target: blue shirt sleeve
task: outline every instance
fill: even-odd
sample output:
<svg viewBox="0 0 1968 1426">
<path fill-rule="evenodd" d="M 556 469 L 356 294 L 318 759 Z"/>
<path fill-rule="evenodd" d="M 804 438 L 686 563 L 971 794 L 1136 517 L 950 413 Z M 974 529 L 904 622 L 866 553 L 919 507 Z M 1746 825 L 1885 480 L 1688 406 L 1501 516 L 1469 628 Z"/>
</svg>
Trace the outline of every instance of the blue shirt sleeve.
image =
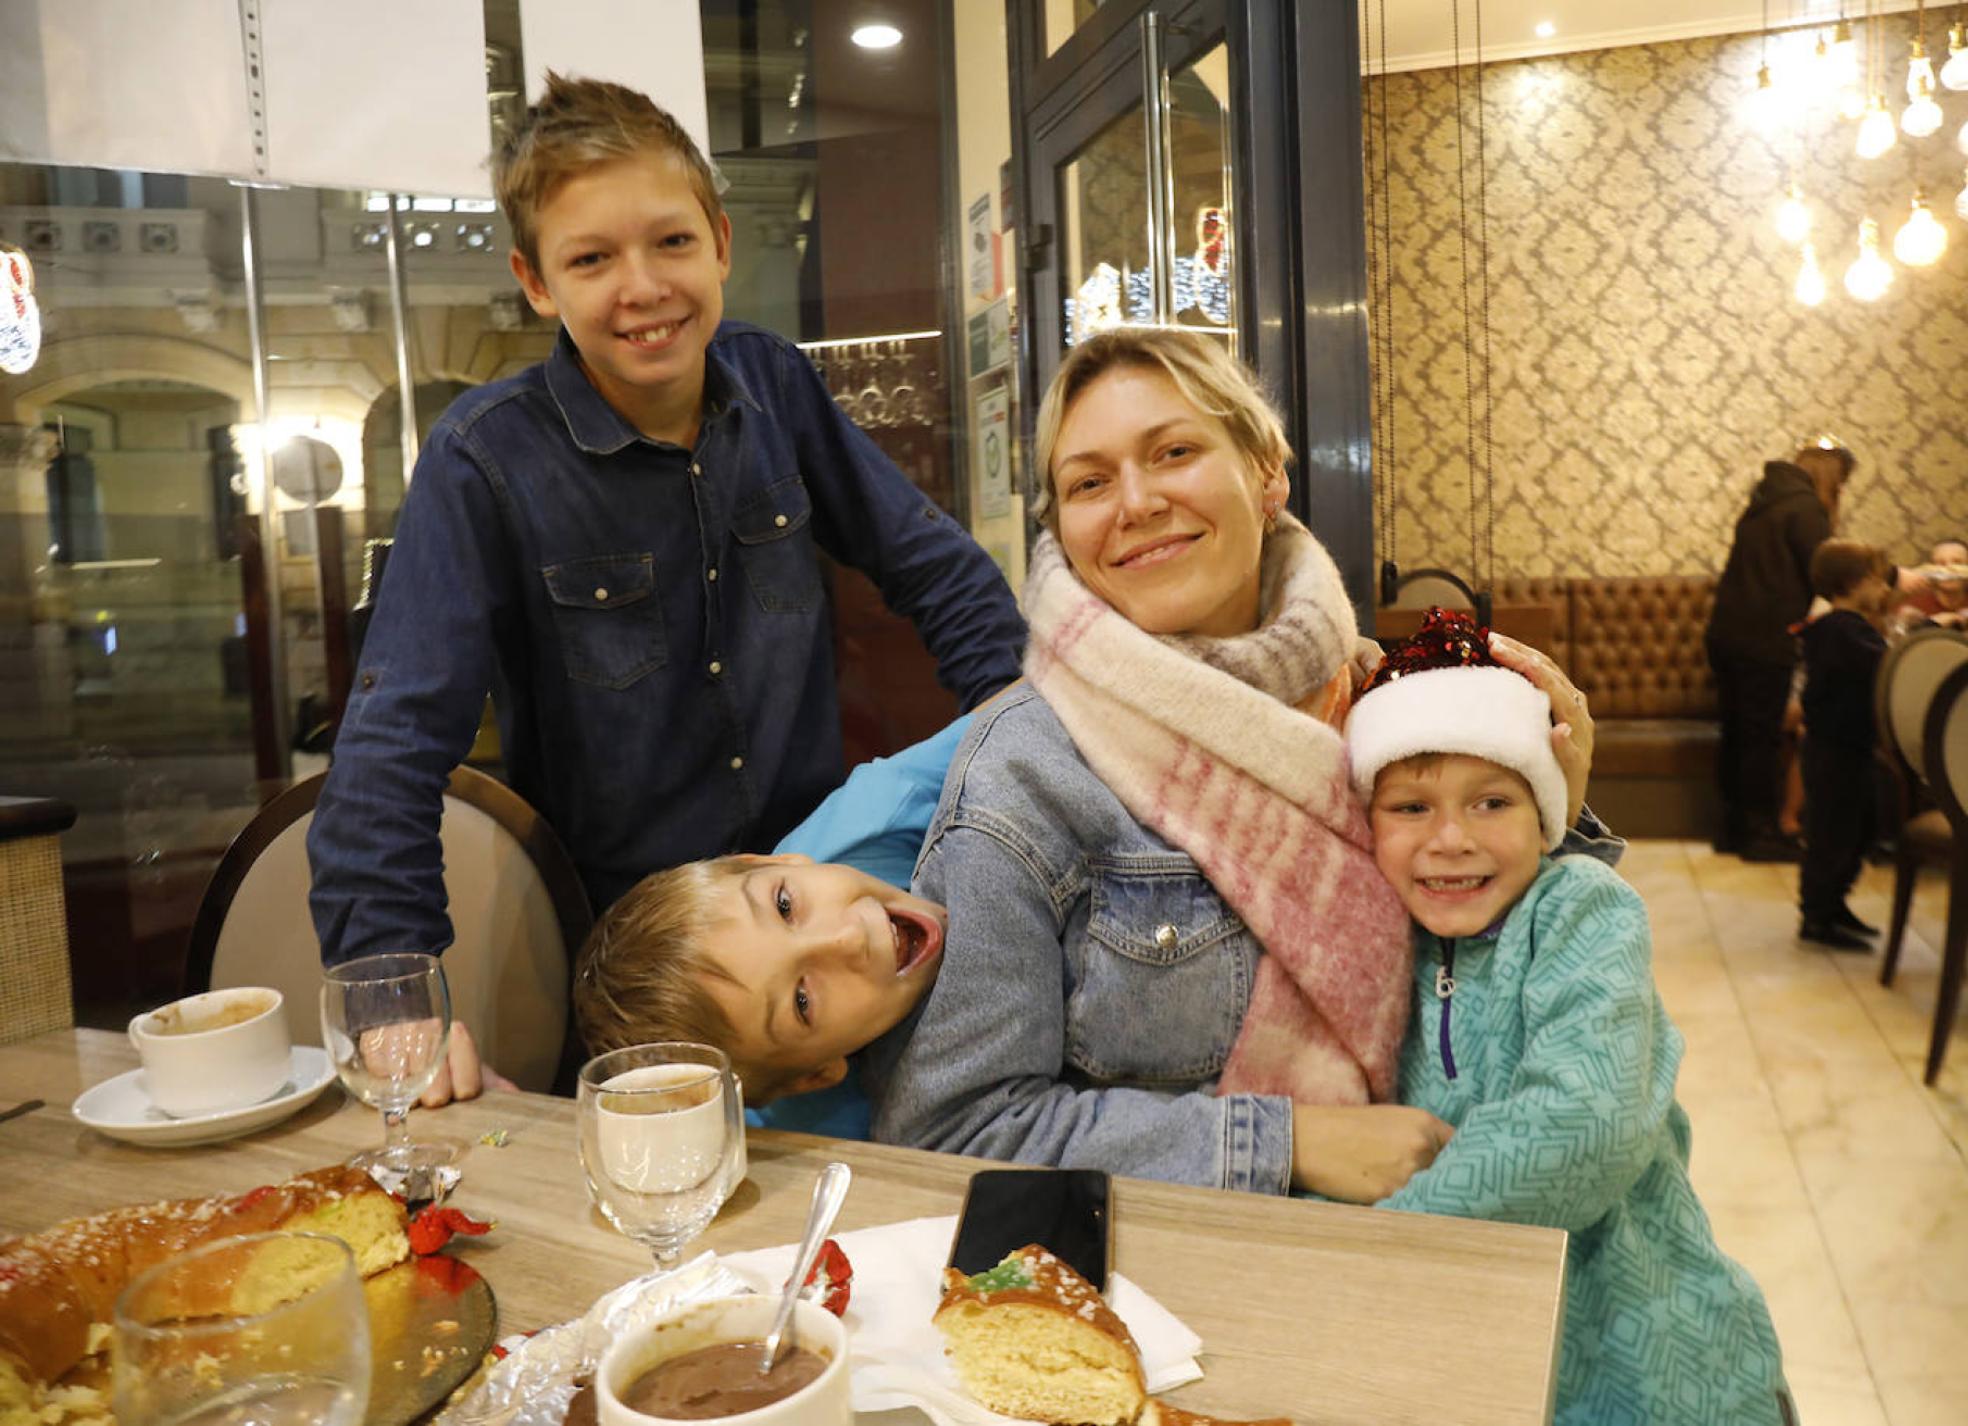
<svg viewBox="0 0 1968 1426">
<path fill-rule="evenodd" d="M 470 749 L 494 677 L 497 631 L 513 616 L 513 558 L 492 491 L 455 432 L 441 423 L 423 449 L 403 507 L 389 562 L 307 841 L 312 877 L 310 905 L 325 964 L 385 951 L 442 951 L 453 939 L 443 881 L 439 831 L 446 780 Z"/>
<path fill-rule="evenodd" d="M 820 862 L 844 863 L 898 887 L 907 887 L 940 797 L 949 764 L 973 719 L 963 714 L 938 733 L 894 755 L 856 766 L 845 783 L 777 844 L 776 852 L 805 854 Z"/>
</svg>

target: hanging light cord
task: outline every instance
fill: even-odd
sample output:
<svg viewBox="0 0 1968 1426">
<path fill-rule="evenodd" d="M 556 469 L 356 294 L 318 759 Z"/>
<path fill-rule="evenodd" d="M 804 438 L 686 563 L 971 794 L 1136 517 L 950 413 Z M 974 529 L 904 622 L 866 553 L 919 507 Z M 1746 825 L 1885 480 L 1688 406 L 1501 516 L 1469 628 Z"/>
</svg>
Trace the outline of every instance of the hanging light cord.
<svg viewBox="0 0 1968 1426">
<path fill-rule="evenodd" d="M 1469 251 L 1470 211 L 1464 143 L 1466 108 L 1463 95 L 1460 32 L 1460 0 L 1451 0 L 1458 169 L 1458 205 L 1462 284 L 1466 452 L 1469 504 L 1470 576 L 1478 581 L 1487 567 L 1493 575 L 1493 542 L 1487 558 L 1479 529 L 1479 512 L 1490 504 L 1486 495 L 1490 482 L 1489 442 L 1490 418 L 1486 217 L 1486 183 L 1482 182 L 1483 118 L 1481 108 L 1482 88 L 1480 68 L 1480 0 L 1477 4 L 1478 63 L 1475 84 L 1479 178 L 1478 213 L 1482 245 L 1480 277 L 1472 268 Z M 1479 324 L 1484 355 L 1480 423 L 1475 369 Z M 1476 313 L 1474 288 L 1481 282 L 1481 316 Z"/>
<path fill-rule="evenodd" d="M 1378 0 L 1379 84 L 1369 83 L 1367 124 L 1368 172 L 1375 185 L 1368 218 L 1374 242 L 1370 243 L 1370 341 L 1377 356 L 1372 395 L 1375 428 L 1379 435 L 1379 457 L 1375 463 L 1375 502 L 1378 518 L 1377 540 L 1386 566 L 1398 565 L 1398 490 L 1396 474 L 1395 391 L 1393 328 L 1393 260 L 1391 209 L 1391 144 L 1389 134 L 1390 99 L 1386 49 L 1386 0 Z M 1362 0 L 1369 81 L 1374 73 L 1374 0 Z"/>
<path fill-rule="evenodd" d="M 1482 345 L 1482 431 L 1483 501 L 1485 524 L 1484 551 L 1485 589 L 1493 593 L 1495 584 L 1493 428 L 1489 249 L 1487 231 L 1487 180 L 1482 23 L 1482 0 L 1474 0 L 1477 139 L 1477 207 L 1479 231 L 1479 270 L 1481 283 L 1480 330 Z"/>
</svg>

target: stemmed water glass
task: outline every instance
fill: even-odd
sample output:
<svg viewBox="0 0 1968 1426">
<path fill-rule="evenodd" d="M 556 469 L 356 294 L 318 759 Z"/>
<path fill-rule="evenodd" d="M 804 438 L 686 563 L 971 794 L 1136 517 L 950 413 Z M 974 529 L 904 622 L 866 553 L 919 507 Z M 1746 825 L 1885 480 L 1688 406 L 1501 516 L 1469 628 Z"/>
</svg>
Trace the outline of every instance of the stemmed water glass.
<svg viewBox="0 0 1968 1426">
<path fill-rule="evenodd" d="M 117 1420 L 125 1425 L 232 1423 L 358 1426 L 364 1418 L 371 1387 L 371 1342 L 363 1289 L 350 1248 L 338 1239 L 312 1234 L 271 1233 L 221 1239 L 160 1263 L 134 1279 L 114 1304 L 112 1396 Z"/>
<path fill-rule="evenodd" d="M 578 1087 L 579 1154 L 593 1200 L 612 1225 L 651 1252 L 659 1271 L 674 1267 L 684 1246 L 704 1230 L 721 1205 L 743 1136 L 741 1095 L 728 1058 L 715 1047 L 683 1041 L 631 1046 L 593 1058 L 581 1069 Z"/>
<path fill-rule="evenodd" d="M 414 1205 L 441 1198 L 456 1177 L 453 1145 L 412 1143 L 406 1121 L 410 1109 L 436 1078 L 446 1061 L 451 1009 L 447 982 L 438 957 L 417 953 L 389 953 L 345 962 L 327 969 L 321 996 L 322 1037 L 341 1081 L 351 1094 L 382 1111 L 385 1131 L 384 1147 L 354 1155 L 348 1162 Z"/>
</svg>

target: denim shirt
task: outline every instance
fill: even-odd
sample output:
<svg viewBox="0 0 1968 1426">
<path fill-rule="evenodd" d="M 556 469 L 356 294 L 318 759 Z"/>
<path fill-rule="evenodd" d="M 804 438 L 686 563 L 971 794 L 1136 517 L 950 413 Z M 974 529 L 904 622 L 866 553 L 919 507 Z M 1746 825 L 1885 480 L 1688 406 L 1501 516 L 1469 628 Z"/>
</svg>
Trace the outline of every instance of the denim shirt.
<svg viewBox="0 0 1968 1426">
<path fill-rule="evenodd" d="M 460 397 L 434 427 L 417 464 L 309 839 L 313 915 L 327 962 L 384 949 L 438 949 L 450 942 L 437 834 L 443 783 L 470 747 L 488 690 L 496 699 L 508 778 L 566 844 L 597 910 L 650 870 L 727 851 L 768 849 L 844 775 L 831 631 L 818 552 L 866 572 L 892 609 L 911 618 L 938 663 L 940 680 L 968 707 L 1016 678 L 1025 631 L 1004 578 L 970 536 L 918 491 L 836 407 L 815 370 L 788 341 L 742 323 L 723 323 L 708 351 L 703 422 L 694 450 L 644 438 L 592 387 L 564 330 L 550 360 Z"/>
<path fill-rule="evenodd" d="M 1292 1107 L 1284 1097 L 1214 1094 L 1250 996 L 1260 946 L 1187 855 L 1139 824 L 1082 758 L 1047 703 L 1027 687 L 980 713 L 954 760 L 915 875 L 915 891 L 949 907 L 949 934 L 937 982 L 913 1015 L 863 1053 L 860 1068 L 875 1107 L 874 1135 L 882 1141 L 1032 1163 L 1090 1168 L 1197 1185 L 1280 1193 L 1290 1186 Z"/>
</svg>

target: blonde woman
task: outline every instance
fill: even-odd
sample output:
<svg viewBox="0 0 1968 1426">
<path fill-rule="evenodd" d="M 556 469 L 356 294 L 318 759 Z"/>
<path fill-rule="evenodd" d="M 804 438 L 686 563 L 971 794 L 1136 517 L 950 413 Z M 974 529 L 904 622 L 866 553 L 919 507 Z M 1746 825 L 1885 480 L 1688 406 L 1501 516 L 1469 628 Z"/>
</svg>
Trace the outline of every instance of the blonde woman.
<svg viewBox="0 0 1968 1426">
<path fill-rule="evenodd" d="M 1296 1188 L 1366 1203 L 1387 1195 L 1434 1158 L 1451 1131 L 1430 1113 L 1393 1105 L 1412 951 L 1405 911 L 1374 866 L 1366 820 L 1349 787 L 1336 722 L 1361 642 L 1337 571 L 1323 547 L 1285 509 L 1290 454 L 1280 422 L 1248 373 L 1207 336 L 1179 329 L 1119 329 L 1096 335 L 1069 353 L 1041 408 L 1037 457 L 1043 522 L 1022 602 L 1031 628 L 1024 686 L 977 715 L 954 759 L 916 871 L 915 892 L 948 908 L 948 941 L 938 979 L 910 1017 L 867 1049 L 861 1062 L 878 1140 L 1275 1194 Z M 1500 652 L 1545 688 L 1569 722 L 1553 731 L 1577 816 L 1592 734 L 1582 698 L 1542 656 L 1499 639 Z"/>
</svg>

